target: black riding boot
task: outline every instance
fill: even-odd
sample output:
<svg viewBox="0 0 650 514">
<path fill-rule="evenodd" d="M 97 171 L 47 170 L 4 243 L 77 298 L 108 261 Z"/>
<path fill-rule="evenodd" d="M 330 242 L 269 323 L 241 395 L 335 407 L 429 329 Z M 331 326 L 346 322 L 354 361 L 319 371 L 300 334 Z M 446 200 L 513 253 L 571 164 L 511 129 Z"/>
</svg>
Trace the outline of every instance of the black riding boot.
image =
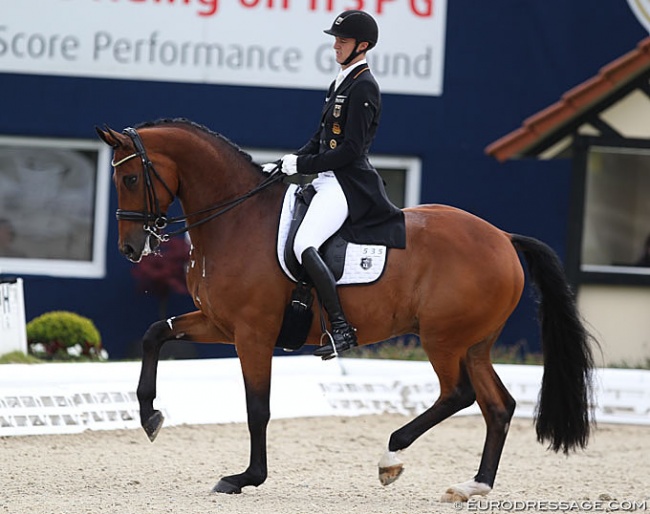
<svg viewBox="0 0 650 514">
<path fill-rule="evenodd" d="M 313 246 L 302 252 L 302 263 L 318 292 L 324 308 L 328 315 L 331 327 L 331 334 L 334 346 L 330 343 L 319 348 L 313 354 L 327 360 L 336 357 L 338 353 L 349 349 L 358 345 L 354 328 L 346 320 L 342 310 L 334 278 L 330 270 L 324 262 L 318 252 Z"/>
</svg>

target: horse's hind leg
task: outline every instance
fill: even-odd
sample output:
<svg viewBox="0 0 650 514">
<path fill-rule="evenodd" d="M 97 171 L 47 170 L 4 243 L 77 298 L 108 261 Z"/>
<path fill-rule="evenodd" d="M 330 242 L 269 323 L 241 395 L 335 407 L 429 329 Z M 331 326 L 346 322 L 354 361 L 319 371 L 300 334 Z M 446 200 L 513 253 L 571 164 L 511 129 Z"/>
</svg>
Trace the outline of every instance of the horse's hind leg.
<svg viewBox="0 0 650 514">
<path fill-rule="evenodd" d="M 465 363 L 455 355 L 434 355 L 431 360 L 440 382 L 440 396 L 432 406 L 413 420 L 396 431 L 391 435 L 387 451 L 379 462 L 379 480 L 383 485 L 387 485 L 398 479 L 403 470 L 403 464 L 397 453 L 409 447 L 417 438 L 436 425 L 461 410 L 471 405 L 475 400 L 475 394 L 468 376 Z"/>
<path fill-rule="evenodd" d="M 143 350 L 141 372 L 137 389 L 137 394 L 140 410 L 141 425 L 152 443 L 163 425 L 164 418 L 161 412 L 154 409 L 153 404 L 156 394 L 157 371 L 160 351 L 166 341 L 181 339 L 196 342 L 223 342 L 229 340 L 199 312 L 194 312 L 185 315 L 153 323 L 146 332 L 143 338 L 142 345 Z"/>
<path fill-rule="evenodd" d="M 493 486 L 497 470 L 511 420 L 515 409 L 515 401 L 506 389 L 494 370 L 490 360 L 490 349 L 497 335 L 494 336 L 470 348 L 467 354 L 467 370 L 476 394 L 476 398 L 486 423 L 486 437 L 479 469 L 473 480 L 451 486 L 442 497 L 440 501 L 467 501 L 470 496 L 478 494 L 484 495 L 490 492 Z"/>
</svg>

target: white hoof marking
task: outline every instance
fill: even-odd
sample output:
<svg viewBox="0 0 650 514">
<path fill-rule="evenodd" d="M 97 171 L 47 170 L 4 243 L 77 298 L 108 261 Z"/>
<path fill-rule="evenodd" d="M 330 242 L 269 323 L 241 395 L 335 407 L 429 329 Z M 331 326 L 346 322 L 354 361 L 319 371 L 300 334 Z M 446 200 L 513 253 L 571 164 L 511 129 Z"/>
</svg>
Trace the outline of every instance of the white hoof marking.
<svg viewBox="0 0 650 514">
<path fill-rule="evenodd" d="M 443 502 L 467 502 L 471 496 L 476 495 L 486 496 L 490 492 L 492 488 L 486 484 L 477 482 L 474 479 L 466 482 L 454 485 L 448 488 L 445 494 L 443 494 L 440 501 Z"/>
<path fill-rule="evenodd" d="M 379 479 L 382 485 L 386 486 L 397 480 L 403 471 L 403 461 L 398 456 L 398 452 L 386 451 L 378 463 L 379 471 Z"/>
</svg>

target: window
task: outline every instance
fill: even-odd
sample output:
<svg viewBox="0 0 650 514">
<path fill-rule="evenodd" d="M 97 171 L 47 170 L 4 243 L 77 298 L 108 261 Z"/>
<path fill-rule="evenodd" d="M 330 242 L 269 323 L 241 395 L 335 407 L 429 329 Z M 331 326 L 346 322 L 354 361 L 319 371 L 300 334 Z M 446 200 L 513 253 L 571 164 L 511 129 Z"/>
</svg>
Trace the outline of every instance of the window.
<svg viewBox="0 0 650 514">
<path fill-rule="evenodd" d="M 582 245 L 581 251 L 582 257 L 581 270 L 587 272 L 650 275 L 650 256 L 647 249 L 650 239 L 650 201 L 648 197 L 650 190 L 650 148 L 591 146 L 587 152 Z"/>
<path fill-rule="evenodd" d="M 73 277 L 103 277 L 105 273 L 105 259 L 110 161 L 110 149 L 99 142 L 27 138 L 0 137 L 0 274 L 28 274 Z"/>
<path fill-rule="evenodd" d="M 421 161 L 417 158 L 407 157 L 370 156 L 370 159 L 386 183 L 386 190 L 389 197 L 394 204 L 401 208 L 415 206 L 420 203 L 421 171 Z"/>
<path fill-rule="evenodd" d="M 386 192 L 391 201 L 400 208 L 416 206 L 420 203 L 421 165 L 420 159 L 413 157 L 402 157 L 371 155 L 370 160 L 386 183 Z M 256 162 L 262 163 L 275 161 L 284 154 L 280 151 L 256 150 L 247 150 Z"/>
</svg>

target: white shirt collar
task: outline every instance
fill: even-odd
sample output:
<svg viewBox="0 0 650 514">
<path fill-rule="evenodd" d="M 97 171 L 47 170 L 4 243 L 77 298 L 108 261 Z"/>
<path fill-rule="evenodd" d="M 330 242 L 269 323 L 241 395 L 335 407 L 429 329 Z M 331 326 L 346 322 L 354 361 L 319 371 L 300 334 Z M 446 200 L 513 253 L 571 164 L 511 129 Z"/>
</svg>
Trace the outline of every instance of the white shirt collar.
<svg viewBox="0 0 650 514">
<path fill-rule="evenodd" d="M 338 89 L 339 86 L 352 71 L 360 66 L 367 64 L 367 59 L 362 59 L 362 60 L 347 68 L 345 70 L 341 69 L 338 74 L 336 80 L 335 85 L 335 89 Z"/>
</svg>

